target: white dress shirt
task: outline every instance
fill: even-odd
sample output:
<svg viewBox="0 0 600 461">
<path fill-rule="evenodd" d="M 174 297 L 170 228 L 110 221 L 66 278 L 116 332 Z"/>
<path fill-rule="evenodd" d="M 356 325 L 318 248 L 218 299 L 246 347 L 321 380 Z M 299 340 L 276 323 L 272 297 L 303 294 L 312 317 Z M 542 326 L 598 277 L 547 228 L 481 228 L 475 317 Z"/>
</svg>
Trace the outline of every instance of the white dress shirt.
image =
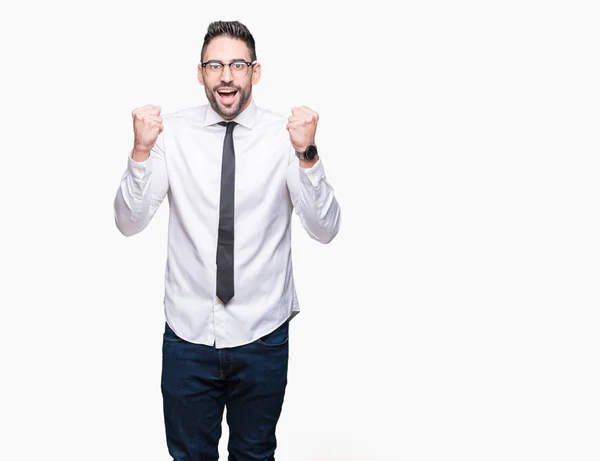
<svg viewBox="0 0 600 461">
<path fill-rule="evenodd" d="M 166 195 L 170 206 L 164 304 L 165 320 L 178 336 L 190 342 L 223 348 L 247 344 L 272 331 L 300 311 L 295 288 L 291 255 L 291 218 L 294 209 L 309 236 L 322 243 L 329 243 L 338 232 L 341 219 L 340 209 L 332 187 L 327 181 L 321 158 L 310 169 L 301 168 L 286 129 L 287 117 L 258 107 L 253 101 L 235 120 L 238 124 L 232 132 L 236 161 L 234 235 L 234 297 L 224 306 L 216 295 L 216 266 L 222 154 L 226 128 L 217 124 L 224 119 L 208 105 L 189 108 L 163 116 L 163 130 L 151 151 L 150 157 L 144 162 L 134 162 L 131 152 L 114 201 L 115 222 L 122 235 L 131 236 L 145 229 Z"/>
</svg>

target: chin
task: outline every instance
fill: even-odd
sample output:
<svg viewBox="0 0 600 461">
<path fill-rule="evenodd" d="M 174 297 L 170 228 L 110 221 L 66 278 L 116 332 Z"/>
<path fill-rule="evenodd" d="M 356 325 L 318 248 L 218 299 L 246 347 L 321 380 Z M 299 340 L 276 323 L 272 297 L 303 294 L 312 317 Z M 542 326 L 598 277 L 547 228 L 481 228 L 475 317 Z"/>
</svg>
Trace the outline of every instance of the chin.
<svg viewBox="0 0 600 461">
<path fill-rule="evenodd" d="M 233 114 L 238 113 L 240 108 L 236 103 L 236 105 L 226 106 L 219 104 L 218 105 L 220 113 L 230 115 L 228 114 Z"/>
<path fill-rule="evenodd" d="M 244 105 L 248 98 L 239 97 L 242 96 L 238 93 L 237 97 L 239 98 L 231 104 L 226 106 L 222 104 L 218 97 L 212 94 L 206 93 L 213 110 L 226 119 L 232 119 L 241 113 Z"/>
<path fill-rule="evenodd" d="M 235 118 L 242 110 L 242 105 L 240 101 L 236 103 L 229 106 L 224 106 L 219 103 L 217 103 L 218 110 L 216 111 L 225 118 Z"/>
</svg>

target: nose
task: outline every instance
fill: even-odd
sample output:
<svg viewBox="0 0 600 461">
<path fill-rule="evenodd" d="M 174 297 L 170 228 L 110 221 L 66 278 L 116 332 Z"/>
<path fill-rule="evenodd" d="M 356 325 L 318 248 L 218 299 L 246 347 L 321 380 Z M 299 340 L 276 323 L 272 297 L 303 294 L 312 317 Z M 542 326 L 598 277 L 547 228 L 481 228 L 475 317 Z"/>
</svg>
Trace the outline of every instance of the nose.
<svg viewBox="0 0 600 461">
<path fill-rule="evenodd" d="M 233 81 L 233 77 L 230 68 L 230 66 L 226 65 L 223 69 L 221 76 L 221 81 L 224 83 L 229 83 Z"/>
</svg>

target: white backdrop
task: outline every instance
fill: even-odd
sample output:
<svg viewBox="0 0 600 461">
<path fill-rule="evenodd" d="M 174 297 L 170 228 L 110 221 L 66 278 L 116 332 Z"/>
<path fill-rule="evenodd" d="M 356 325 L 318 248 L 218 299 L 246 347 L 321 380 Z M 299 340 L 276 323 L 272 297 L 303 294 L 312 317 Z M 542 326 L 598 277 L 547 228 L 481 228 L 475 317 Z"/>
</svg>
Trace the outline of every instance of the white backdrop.
<svg viewBox="0 0 600 461">
<path fill-rule="evenodd" d="M 600 122 L 599 14 L 593 1 L 399 2 L 368 1 L 358 4 L 315 2 L 219 2 L 139 0 L 114 2 L 29 2 L 2 8 L 0 28 L 2 43 L 1 125 L 3 207 L 1 233 L 2 355 L 0 460 L 169 460 L 164 435 L 160 381 L 163 281 L 166 250 L 168 205 L 166 200 L 146 231 L 127 239 L 114 226 L 112 202 L 132 141 L 131 109 L 149 103 L 160 105 L 164 113 L 207 102 L 195 73 L 204 34 L 211 20 L 241 20 L 254 34 L 264 76 L 253 94 L 258 105 L 287 114 L 294 105 L 306 105 L 320 113 L 317 141 L 329 180 L 335 188 L 344 215 L 340 235 L 328 246 L 311 241 L 294 217 L 293 242 L 294 264 L 302 312 L 291 324 L 289 386 L 278 430 L 278 461 L 467 461 L 600 460 L 599 290 L 600 250 L 598 126 Z M 227 427 L 225 422 L 220 455 L 226 460 Z"/>
</svg>

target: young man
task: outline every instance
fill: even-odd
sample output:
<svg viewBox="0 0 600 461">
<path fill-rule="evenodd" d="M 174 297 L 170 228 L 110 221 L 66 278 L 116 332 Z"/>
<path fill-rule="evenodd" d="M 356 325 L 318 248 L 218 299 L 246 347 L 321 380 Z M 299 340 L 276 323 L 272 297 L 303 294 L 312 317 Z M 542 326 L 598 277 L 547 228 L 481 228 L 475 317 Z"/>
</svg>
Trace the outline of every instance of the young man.
<svg viewBox="0 0 600 461">
<path fill-rule="evenodd" d="M 274 460 L 276 426 L 281 410 L 287 381 L 289 321 L 299 312 L 292 267 L 290 227 L 293 209 L 310 237 L 325 244 L 333 240 L 340 226 L 340 209 L 314 143 L 318 114 L 306 107 L 293 108 L 289 119 L 256 106 L 251 90 L 261 77 L 261 65 L 257 62 L 254 39 L 243 23 L 218 21 L 210 24 L 204 42 L 197 74 L 210 103 L 161 117 L 159 107 L 150 105 L 133 110 L 134 145 L 114 201 L 116 227 L 129 237 L 144 230 L 167 194 L 170 208 L 164 305 L 166 321 L 163 340 L 162 389 L 168 450 L 175 461 L 217 460 L 223 410 L 227 408 L 230 460 Z"/>
</svg>

